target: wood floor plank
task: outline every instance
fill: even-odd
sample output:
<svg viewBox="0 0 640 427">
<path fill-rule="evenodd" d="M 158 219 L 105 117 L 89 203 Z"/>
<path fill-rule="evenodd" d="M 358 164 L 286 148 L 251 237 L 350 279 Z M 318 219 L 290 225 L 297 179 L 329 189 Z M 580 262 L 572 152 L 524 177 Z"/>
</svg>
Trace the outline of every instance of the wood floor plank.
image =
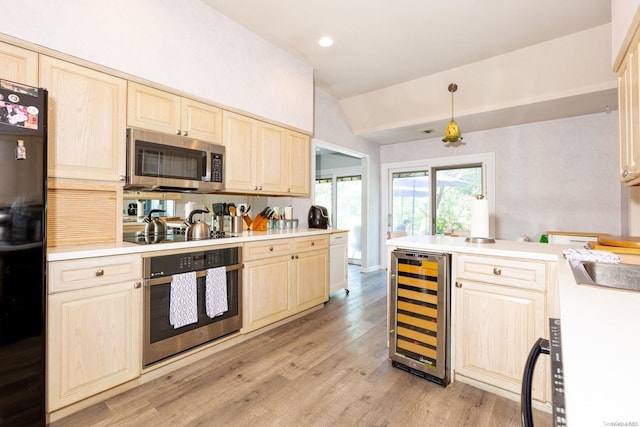
<svg viewBox="0 0 640 427">
<path fill-rule="evenodd" d="M 352 266 L 349 272 L 349 296 L 342 291 L 333 293 L 325 307 L 289 324 L 279 327 L 164 376 L 55 422 L 51 426 L 148 426 L 155 427 L 210 426 L 292 427 L 305 426 L 331 427 L 344 426 L 519 426 L 519 403 L 483 391 L 462 383 L 454 383 L 445 388 L 393 367 L 388 359 L 386 315 L 386 271 L 362 274 Z M 536 427 L 551 426 L 551 415 L 534 411 Z"/>
</svg>

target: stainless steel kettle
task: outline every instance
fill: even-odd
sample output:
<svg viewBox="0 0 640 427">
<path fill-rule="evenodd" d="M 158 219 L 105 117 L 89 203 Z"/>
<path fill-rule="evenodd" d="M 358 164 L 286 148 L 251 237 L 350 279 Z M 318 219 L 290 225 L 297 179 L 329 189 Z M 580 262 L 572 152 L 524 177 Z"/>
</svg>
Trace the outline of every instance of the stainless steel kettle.
<svg viewBox="0 0 640 427">
<path fill-rule="evenodd" d="M 201 209 L 195 209 L 189 213 L 189 218 L 184 221 L 187 226 L 186 235 L 186 240 L 197 240 L 206 239 L 210 238 L 210 229 L 206 222 L 198 220 L 194 222 L 193 217 L 195 214 L 204 213 L 202 214 L 209 213 L 208 209 L 205 210 Z"/>
<path fill-rule="evenodd" d="M 158 217 L 152 217 L 152 214 L 157 213 L 164 213 L 164 210 L 156 209 L 152 209 L 149 213 L 144 219 L 145 225 L 145 236 L 164 236 L 166 233 L 166 225 L 164 221 Z"/>
</svg>

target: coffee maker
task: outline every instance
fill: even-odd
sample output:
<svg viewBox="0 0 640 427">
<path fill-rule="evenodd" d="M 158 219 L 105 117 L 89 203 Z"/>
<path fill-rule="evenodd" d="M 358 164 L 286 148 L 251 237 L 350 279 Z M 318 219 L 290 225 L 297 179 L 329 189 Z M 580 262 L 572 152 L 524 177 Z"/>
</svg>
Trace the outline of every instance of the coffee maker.
<svg viewBox="0 0 640 427">
<path fill-rule="evenodd" d="M 308 227 L 313 228 L 326 229 L 330 227 L 330 221 L 328 211 L 325 207 L 317 205 L 312 205 L 309 210 L 308 217 Z"/>
</svg>

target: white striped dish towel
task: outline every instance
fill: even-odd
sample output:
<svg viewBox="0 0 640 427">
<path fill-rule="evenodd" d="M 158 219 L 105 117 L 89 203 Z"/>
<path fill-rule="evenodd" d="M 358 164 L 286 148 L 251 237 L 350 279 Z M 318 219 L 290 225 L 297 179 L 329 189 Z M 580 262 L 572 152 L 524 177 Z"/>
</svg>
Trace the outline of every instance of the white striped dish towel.
<svg viewBox="0 0 640 427">
<path fill-rule="evenodd" d="M 176 329 L 197 322 L 197 285 L 196 272 L 190 272 L 173 275 L 171 283 L 169 307 L 169 320 L 171 325 Z"/>
<path fill-rule="evenodd" d="M 205 301 L 206 313 L 211 318 L 221 315 L 228 310 L 227 279 L 226 268 L 225 266 L 208 269 L 206 276 Z"/>
<path fill-rule="evenodd" d="M 618 255 L 608 251 L 597 250 L 583 249 L 572 248 L 563 250 L 563 253 L 566 259 L 570 261 L 589 261 L 611 263 L 619 263 L 620 259 Z"/>
</svg>

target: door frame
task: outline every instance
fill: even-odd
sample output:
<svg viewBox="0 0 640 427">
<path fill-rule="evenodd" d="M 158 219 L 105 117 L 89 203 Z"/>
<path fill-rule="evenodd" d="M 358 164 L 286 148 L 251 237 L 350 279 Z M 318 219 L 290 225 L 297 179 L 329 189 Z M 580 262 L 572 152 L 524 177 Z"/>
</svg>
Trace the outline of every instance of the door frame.
<svg viewBox="0 0 640 427">
<path fill-rule="evenodd" d="M 370 157 L 365 153 L 343 147 L 338 145 L 314 138 L 312 140 L 313 157 L 312 166 L 312 188 L 310 193 L 310 197 L 313 205 L 315 202 L 315 178 L 316 172 L 315 155 L 317 148 L 323 148 L 357 158 L 361 159 L 361 170 L 360 174 L 362 178 L 361 213 L 361 264 L 360 268 L 362 272 L 377 270 L 379 266 L 369 267 L 369 242 L 372 241 L 368 231 L 370 227 L 375 228 L 370 218 L 371 212 L 368 208 L 370 201 L 369 187 L 370 183 Z"/>
</svg>

